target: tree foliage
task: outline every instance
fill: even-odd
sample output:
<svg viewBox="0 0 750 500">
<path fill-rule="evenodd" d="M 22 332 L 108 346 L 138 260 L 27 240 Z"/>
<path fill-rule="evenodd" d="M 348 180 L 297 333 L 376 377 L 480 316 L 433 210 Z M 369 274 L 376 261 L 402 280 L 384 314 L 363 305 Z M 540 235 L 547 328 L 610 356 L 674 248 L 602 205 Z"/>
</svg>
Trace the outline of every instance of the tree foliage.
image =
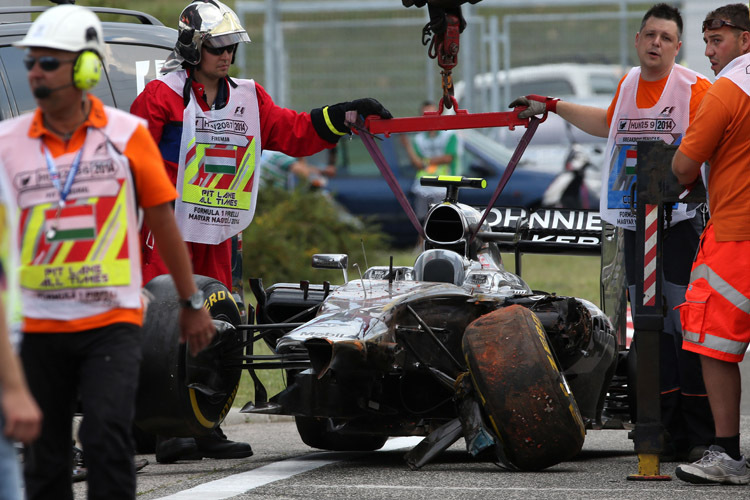
<svg viewBox="0 0 750 500">
<path fill-rule="evenodd" d="M 259 194 L 258 207 L 253 221 L 243 234 L 243 274 L 246 278 L 261 277 L 265 286 L 280 282 L 296 282 L 307 279 L 316 284 L 327 279 L 333 283 L 342 283 L 342 272 L 311 269 L 311 256 L 317 253 L 345 253 L 349 255 L 349 272 L 357 273 L 352 264 L 357 263 L 363 271 L 366 262 L 362 251 L 363 241 L 368 256 L 384 252 L 387 247 L 386 236 L 370 223 L 353 217 L 333 201 L 331 197 L 321 192 L 298 189 L 290 192 L 265 186 Z"/>
</svg>

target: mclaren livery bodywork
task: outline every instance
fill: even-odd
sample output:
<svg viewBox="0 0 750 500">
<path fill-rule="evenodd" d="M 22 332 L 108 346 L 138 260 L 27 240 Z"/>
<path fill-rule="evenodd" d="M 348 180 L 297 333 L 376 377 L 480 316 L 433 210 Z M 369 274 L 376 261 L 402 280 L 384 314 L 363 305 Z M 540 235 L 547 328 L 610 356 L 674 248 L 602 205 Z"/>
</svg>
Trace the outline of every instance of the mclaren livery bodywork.
<svg viewBox="0 0 750 500">
<path fill-rule="evenodd" d="M 449 193 L 445 201 L 432 207 L 425 221 L 425 248 L 411 267 L 375 266 L 342 285 L 276 284 L 265 290 L 257 279 L 251 285 L 258 299 L 257 324 L 263 328 L 260 334 L 276 354 L 275 361 L 287 366 L 288 388 L 268 400 L 249 403 L 242 411 L 294 415 L 302 439 L 311 446 L 331 450 L 363 450 L 380 448 L 388 436 L 423 435 L 427 438 L 406 456 L 410 467 L 419 467 L 463 435 L 470 455 L 489 457 L 514 469 L 542 469 L 572 457 L 581 449 L 586 429 L 603 426 L 602 413 L 608 396 L 616 400 L 611 388 L 621 342 L 607 316 L 590 301 L 531 289 L 518 275 L 505 270 L 500 251 L 514 250 L 518 269 L 522 252 L 598 253 L 603 224 L 594 212 L 552 210 L 529 213 L 522 209 L 494 209 L 477 232 L 481 214 L 477 209 L 451 201 L 450 191 L 465 181 L 444 181 Z M 313 267 L 347 269 L 346 255 L 315 255 Z"/>
<path fill-rule="evenodd" d="M 156 298 L 148 310 L 142 378 L 169 380 L 169 384 L 152 383 L 140 390 L 136 425 L 147 432 L 192 435 L 204 433 L 220 423 L 233 401 L 242 367 L 248 369 L 255 383 L 255 400 L 244 405 L 242 412 L 293 415 L 302 440 L 312 447 L 329 450 L 375 450 L 391 436 L 424 436 L 423 441 L 405 456 L 409 467 L 420 468 L 463 436 L 470 455 L 514 469 L 537 471 L 573 457 L 581 450 L 587 428 L 599 428 L 628 419 L 625 390 L 615 372 L 619 353 L 625 342 L 608 317 L 590 301 L 532 289 L 519 275 L 505 270 L 500 252 L 514 251 L 518 271 L 523 252 L 599 254 L 603 226 L 596 213 L 583 211 L 503 209 L 493 208 L 483 223 L 478 209 L 455 202 L 458 188 L 476 185 L 476 180 L 454 178 L 437 182 L 447 188 L 447 199 L 431 208 L 424 223 L 425 247 L 412 266 L 375 266 L 349 280 L 346 254 L 321 254 L 313 256 L 313 267 L 343 270 L 345 284 L 275 284 L 265 289 L 259 279 L 250 280 L 258 305 L 250 325 L 241 325 L 229 293 L 215 280 L 198 281 L 209 297 L 206 304 L 219 322 L 219 335 L 210 348 L 193 359 L 176 339 L 176 297 L 168 276 L 147 285 Z M 287 387 L 270 398 L 256 374 L 258 370 L 285 370 Z M 254 343 L 264 341 L 273 354 L 255 354 Z"/>
</svg>

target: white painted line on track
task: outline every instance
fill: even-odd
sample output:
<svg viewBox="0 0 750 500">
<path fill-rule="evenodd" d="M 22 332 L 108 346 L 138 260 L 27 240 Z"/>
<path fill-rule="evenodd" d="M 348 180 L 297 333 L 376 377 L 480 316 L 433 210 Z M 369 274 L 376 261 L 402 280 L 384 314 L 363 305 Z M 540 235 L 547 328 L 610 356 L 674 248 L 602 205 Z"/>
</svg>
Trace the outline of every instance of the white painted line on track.
<svg viewBox="0 0 750 500">
<path fill-rule="evenodd" d="M 205 483 L 194 487 L 156 500 L 220 500 L 239 495 L 255 488 L 324 466 L 362 455 L 360 453 L 323 452 L 321 453 L 313 453 L 299 457 L 269 464 L 252 470 Z M 423 439 L 420 437 L 401 437 L 389 439 L 379 451 L 391 451 L 413 447 Z"/>
</svg>

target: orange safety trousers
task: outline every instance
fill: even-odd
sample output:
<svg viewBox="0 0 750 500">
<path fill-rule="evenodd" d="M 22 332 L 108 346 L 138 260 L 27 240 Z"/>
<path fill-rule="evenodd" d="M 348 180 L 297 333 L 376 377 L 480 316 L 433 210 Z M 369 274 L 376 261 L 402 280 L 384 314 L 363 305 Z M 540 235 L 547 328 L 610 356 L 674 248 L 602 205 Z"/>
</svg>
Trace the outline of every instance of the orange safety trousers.
<svg viewBox="0 0 750 500">
<path fill-rule="evenodd" d="M 691 271 L 690 282 L 685 297 L 685 302 L 679 306 L 683 335 L 683 349 L 724 361 L 733 362 L 742 361 L 750 339 L 750 241 L 736 241 L 716 242 L 713 225 L 709 224 L 701 237 L 700 245 Z"/>
</svg>

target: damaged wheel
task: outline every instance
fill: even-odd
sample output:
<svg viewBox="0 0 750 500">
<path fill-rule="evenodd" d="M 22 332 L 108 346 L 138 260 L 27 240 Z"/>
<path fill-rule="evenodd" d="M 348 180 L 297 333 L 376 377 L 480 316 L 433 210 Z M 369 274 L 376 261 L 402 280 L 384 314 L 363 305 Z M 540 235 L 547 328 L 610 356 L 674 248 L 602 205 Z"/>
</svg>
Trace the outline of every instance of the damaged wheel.
<svg viewBox="0 0 750 500">
<path fill-rule="evenodd" d="M 329 419 L 312 417 L 298 417 L 295 417 L 296 427 L 303 442 L 309 446 L 315 448 L 334 451 L 371 451 L 379 449 L 386 443 L 387 436 L 342 433 L 329 429 Z"/>
<path fill-rule="evenodd" d="M 476 389 L 494 431 L 502 440 L 506 457 L 516 466 L 523 470 L 540 470 L 571 458 L 581 450 L 585 434 L 584 425 L 576 403 L 554 358 L 544 329 L 535 314 L 523 306 L 513 305 L 492 312 L 477 319 L 466 328 L 463 340 L 463 351 Z"/>
<path fill-rule="evenodd" d="M 204 276 L 195 276 L 196 286 L 205 293 L 205 306 L 216 321 L 217 333 L 210 345 L 196 356 L 191 356 L 186 345 L 180 343 L 180 329 L 178 321 L 180 307 L 172 279 L 168 274 L 154 279 L 144 287 L 155 297 L 149 304 L 144 324 L 142 340 L 143 358 L 140 371 L 140 380 L 136 404 L 135 425 L 145 433 L 172 436 L 203 436 L 221 423 L 231 406 L 236 394 L 240 378 L 243 335 L 232 327 L 241 323 L 240 312 L 231 294 L 221 282 Z"/>
</svg>

